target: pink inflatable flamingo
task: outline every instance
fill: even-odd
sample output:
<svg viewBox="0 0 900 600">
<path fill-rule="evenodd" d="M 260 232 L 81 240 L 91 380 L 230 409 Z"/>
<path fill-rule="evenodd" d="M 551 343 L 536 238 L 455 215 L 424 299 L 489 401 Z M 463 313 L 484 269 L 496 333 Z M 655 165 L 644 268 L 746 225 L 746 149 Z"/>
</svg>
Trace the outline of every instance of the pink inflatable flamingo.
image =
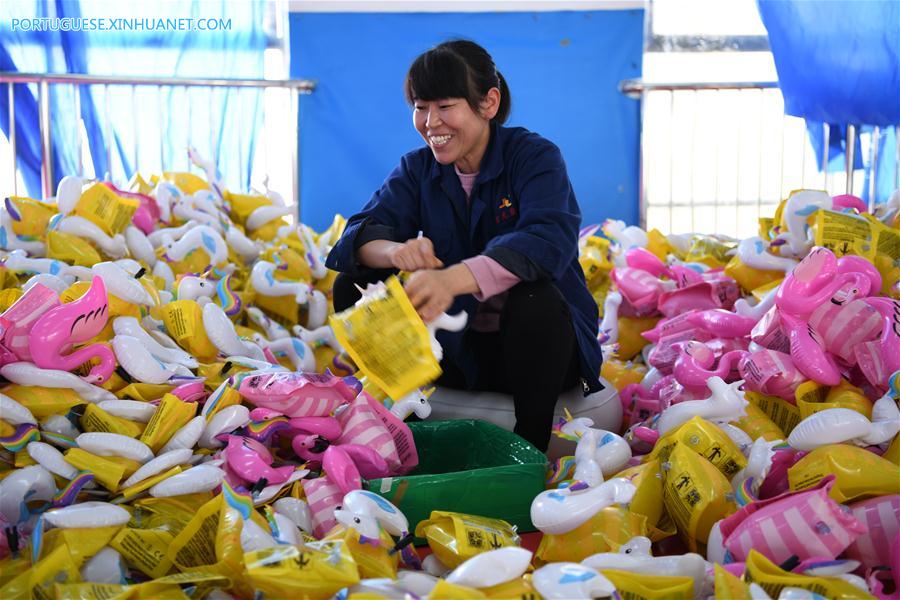
<svg viewBox="0 0 900 600">
<path fill-rule="evenodd" d="M 132 218 L 132 223 L 145 234 L 149 235 L 155 228 L 161 217 L 161 212 L 154 198 L 144 194 L 122 190 L 109 182 L 102 183 L 121 197 L 137 199 L 140 203 Z"/>
<path fill-rule="evenodd" d="M 883 319 L 883 331 L 879 340 L 866 342 L 854 348 L 854 353 L 858 366 L 870 383 L 879 388 L 887 387 L 890 376 L 896 371 L 900 370 L 900 301 L 883 297 L 873 297 L 863 300 L 880 314 Z"/>
<path fill-rule="evenodd" d="M 661 280 L 643 269 L 629 268 L 614 268 L 610 275 L 624 298 L 638 311 L 651 311 L 655 309 L 659 297 L 667 290 L 675 290 L 675 282 Z"/>
<path fill-rule="evenodd" d="M 673 372 L 675 379 L 689 391 L 695 394 L 701 394 L 708 389 L 706 383 L 714 375 L 729 383 L 737 380 L 737 377 L 729 377 L 732 373 L 736 374 L 738 362 L 748 353 L 741 351 L 734 351 L 724 354 L 719 361 L 718 366 L 714 370 L 715 356 L 709 347 L 701 342 L 691 341 L 679 344 L 679 355 L 676 360 Z"/>
<path fill-rule="evenodd" d="M 233 473 L 246 482 L 254 484 L 265 478 L 267 485 L 285 483 L 293 473 L 296 467 L 289 465 L 276 468 L 271 467 L 274 458 L 268 448 L 259 442 L 251 438 L 234 435 L 227 435 L 228 441 L 223 453 L 225 459 Z"/>
<path fill-rule="evenodd" d="M 699 282 L 691 283 L 677 289 L 663 292 L 658 297 L 657 308 L 665 317 L 672 317 L 692 309 L 705 310 L 719 308 L 731 308 L 736 300 L 740 297 L 740 290 L 736 282 L 732 279 L 718 274 L 715 279 L 705 279 Z"/>
<path fill-rule="evenodd" d="M 790 355 L 769 349 L 765 349 L 755 352 L 749 353 L 739 362 L 738 367 L 741 377 L 745 382 L 745 388 L 752 391 L 779 397 L 793 404 L 795 403 L 795 389 L 807 379 L 793 362 Z"/>
<path fill-rule="evenodd" d="M 731 338 L 748 336 L 756 323 L 754 319 L 723 309 L 710 309 L 687 314 L 686 320 L 694 326 L 699 327 L 720 338 Z"/>
<path fill-rule="evenodd" d="M 869 212 L 866 204 L 863 200 L 856 196 L 848 194 L 832 196 L 833 207 L 837 210 L 850 209 L 854 209 L 861 213 Z"/>
<path fill-rule="evenodd" d="M 659 398 L 653 394 L 640 384 L 628 384 L 621 390 L 619 394 L 623 409 L 624 422 L 630 425 L 645 421 L 655 415 L 659 414 L 662 410 Z"/>
<path fill-rule="evenodd" d="M 361 489 L 361 479 L 381 478 L 390 475 L 390 468 L 385 459 L 372 448 L 358 444 L 332 444 L 322 436 L 314 435 L 299 435 L 293 439 L 292 446 L 296 454 L 305 460 L 320 462 L 325 473 L 344 493 L 356 489 Z"/>
<path fill-rule="evenodd" d="M 361 478 L 369 479 L 387 477 L 390 473 L 390 469 L 386 461 L 373 449 L 366 446 L 355 444 L 331 445 L 324 451 L 322 459 L 322 468 L 329 478 L 339 486 L 344 493 L 361 488 Z"/>
<path fill-rule="evenodd" d="M 689 267 L 675 264 L 669 267 L 669 271 L 672 277 L 677 283 L 679 287 L 686 287 L 690 285 L 704 281 L 703 274 Z"/>
<path fill-rule="evenodd" d="M 289 419 L 289 424 L 294 433 L 302 433 L 320 436 L 329 441 L 334 441 L 338 439 L 342 432 L 339 422 L 333 417 L 325 416 L 327 417 L 297 417 Z"/>
<path fill-rule="evenodd" d="M 68 354 L 62 354 L 74 344 L 85 342 L 98 335 L 108 321 L 108 299 L 103 279 L 95 275 L 90 287 L 82 297 L 70 303 L 55 307 L 45 313 L 39 318 L 30 332 L 29 347 L 34 364 L 41 368 L 71 371 L 94 358 L 100 358 L 100 364 L 93 366 L 84 380 L 90 383 L 102 383 L 108 380 L 117 365 L 113 351 L 105 344 L 93 344 Z"/>
<path fill-rule="evenodd" d="M 881 276 L 871 263 L 860 257 L 849 255 L 838 260 L 832 251 L 821 247 L 815 247 L 787 276 L 776 294 L 775 303 L 780 311 L 805 320 L 821 305 L 830 301 L 835 304 L 844 304 L 857 297 L 866 297 L 870 291 L 881 287 Z"/>
<path fill-rule="evenodd" d="M 829 302 L 837 306 L 847 305 L 857 298 L 865 298 L 871 291 L 881 289 L 881 277 L 873 265 L 861 257 L 850 255 L 837 259 L 832 251 L 821 247 L 815 247 L 786 278 L 776 294 L 775 303 L 781 317 L 782 327 L 790 341 L 791 356 L 798 369 L 807 377 L 825 385 L 837 385 L 841 378 L 841 371 L 833 357 L 826 351 L 820 335 L 810 326 L 809 321 L 813 314 L 823 305 Z"/>
<path fill-rule="evenodd" d="M 841 378 L 841 371 L 832 355 L 825 350 L 816 334 L 807 323 L 789 314 L 781 314 L 782 326 L 790 339 L 790 354 L 798 369 L 808 378 L 828 386 L 839 385 Z"/>
<path fill-rule="evenodd" d="M 625 260 L 628 267 L 643 270 L 658 278 L 664 276 L 674 280 L 667 266 L 655 255 L 647 249 L 640 247 L 634 247 L 625 252 Z"/>
</svg>

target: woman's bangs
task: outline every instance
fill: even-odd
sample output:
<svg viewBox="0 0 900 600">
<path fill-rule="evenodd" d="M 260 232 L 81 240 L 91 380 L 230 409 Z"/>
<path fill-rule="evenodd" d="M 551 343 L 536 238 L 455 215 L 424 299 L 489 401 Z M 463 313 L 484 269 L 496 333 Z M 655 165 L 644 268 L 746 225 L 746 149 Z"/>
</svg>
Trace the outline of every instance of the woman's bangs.
<svg viewBox="0 0 900 600">
<path fill-rule="evenodd" d="M 433 51 L 419 57 L 410 68 L 407 83 L 407 94 L 410 102 L 417 100 L 430 101 L 448 98 L 468 98 L 470 92 L 467 88 L 468 76 L 464 62 L 457 56 L 447 52 Z"/>
</svg>

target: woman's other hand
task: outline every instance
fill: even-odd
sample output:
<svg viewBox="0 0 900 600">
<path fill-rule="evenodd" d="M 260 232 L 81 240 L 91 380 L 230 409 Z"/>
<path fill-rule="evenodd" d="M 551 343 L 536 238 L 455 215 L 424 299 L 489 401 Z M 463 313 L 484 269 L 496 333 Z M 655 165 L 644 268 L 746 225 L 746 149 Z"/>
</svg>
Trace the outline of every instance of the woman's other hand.
<svg viewBox="0 0 900 600">
<path fill-rule="evenodd" d="M 424 269 L 440 269 L 444 264 L 435 256 L 433 244 L 427 237 L 419 237 L 409 240 L 405 243 L 395 245 L 390 252 L 391 263 L 394 268 L 412 273 Z"/>
<path fill-rule="evenodd" d="M 405 285 L 405 290 L 413 305 L 424 322 L 429 323 L 448 310 L 451 306 L 456 296 L 464 294 L 478 293 L 480 289 L 471 271 L 463 264 L 458 264 L 446 269 L 435 270 L 431 269 L 420 270 L 411 274 Z"/>
</svg>

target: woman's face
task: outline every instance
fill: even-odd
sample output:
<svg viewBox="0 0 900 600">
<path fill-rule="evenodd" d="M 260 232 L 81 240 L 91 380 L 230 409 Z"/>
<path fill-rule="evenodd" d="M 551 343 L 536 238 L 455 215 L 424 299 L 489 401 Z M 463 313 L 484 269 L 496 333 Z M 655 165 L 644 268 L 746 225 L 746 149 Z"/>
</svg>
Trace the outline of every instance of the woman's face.
<svg viewBox="0 0 900 600">
<path fill-rule="evenodd" d="M 478 112 L 474 111 L 464 98 L 455 98 L 427 101 L 417 99 L 414 103 L 413 118 L 415 128 L 425 140 L 439 163 L 444 165 L 455 164 L 463 173 L 473 173 L 478 171 L 490 137 L 490 119 L 496 114 L 499 103 L 499 91 L 494 88 L 488 94 Z"/>
</svg>

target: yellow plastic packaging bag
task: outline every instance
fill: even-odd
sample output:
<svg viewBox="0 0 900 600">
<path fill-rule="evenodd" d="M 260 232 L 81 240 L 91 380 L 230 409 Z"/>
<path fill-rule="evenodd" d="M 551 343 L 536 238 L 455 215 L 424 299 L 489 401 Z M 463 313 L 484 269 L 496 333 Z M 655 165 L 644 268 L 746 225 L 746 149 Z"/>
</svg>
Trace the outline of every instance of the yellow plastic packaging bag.
<svg viewBox="0 0 900 600">
<path fill-rule="evenodd" d="M 171 394 L 165 394 L 140 437 L 140 441 L 149 446 L 154 453 L 158 452 L 179 429 L 185 425 L 195 416 L 198 404 L 194 402 L 185 402 Z"/>
<path fill-rule="evenodd" d="M 224 387 L 220 385 L 210 395 L 206 401 L 205 408 L 208 410 L 205 416 L 207 423 L 219 412 L 223 409 L 230 406 L 241 404 L 242 398 L 237 390 L 229 385 Z"/>
<path fill-rule="evenodd" d="M 656 527 L 663 514 L 663 506 L 660 501 L 663 491 L 663 480 L 659 460 L 651 459 L 643 464 L 625 469 L 614 476 L 627 479 L 635 486 L 636 491 L 629 505 L 629 510 L 634 513 L 645 515 L 647 527 Z"/>
<path fill-rule="evenodd" d="M 0 598 L 11 600 L 22 598 L 34 598 L 38 600 L 48 600 L 54 597 L 53 587 L 55 583 L 80 582 L 81 576 L 78 568 L 71 556 L 68 547 L 62 543 L 45 557 L 36 562 L 33 566 L 6 583 L 0 590 Z"/>
<path fill-rule="evenodd" d="M 705 264 L 712 268 L 723 268 L 730 259 L 728 253 L 736 247 L 735 241 L 722 238 L 712 235 L 694 235 L 692 244 L 685 257 L 685 261 L 690 262 L 697 262 Z"/>
<path fill-rule="evenodd" d="M 635 384 L 639 383 L 647 373 L 647 367 L 641 364 L 636 364 L 629 361 L 624 361 L 616 359 L 604 360 L 601 366 L 601 376 L 612 384 L 619 391 L 629 384 Z"/>
<path fill-rule="evenodd" d="M 725 266 L 724 271 L 725 275 L 732 277 L 740 285 L 743 290 L 750 291 L 778 280 L 783 279 L 784 275 L 783 271 L 760 270 L 745 265 L 737 256 L 733 256 Z"/>
<path fill-rule="evenodd" d="M 167 574 L 172 567 L 172 562 L 166 556 L 167 549 L 174 539 L 174 535 L 166 531 L 154 529 L 136 529 L 127 527 L 120 530 L 110 542 L 110 546 L 120 553 L 128 565 L 132 568 L 140 571 L 152 578 L 158 578 Z"/>
<path fill-rule="evenodd" d="M 227 191 L 224 194 L 224 199 L 231 205 L 231 217 L 240 223 L 243 224 L 253 211 L 264 206 L 270 206 L 272 203 L 268 197 L 256 194 L 238 194 Z"/>
<path fill-rule="evenodd" d="M 147 402 L 153 401 L 162 398 L 164 394 L 170 392 L 175 386 L 168 384 L 151 384 L 136 382 L 128 385 L 116 392 L 117 399 L 129 399 Z"/>
<path fill-rule="evenodd" d="M 774 233 L 773 230 L 776 219 L 768 217 L 760 217 L 758 220 L 758 235 L 763 239 L 769 241 L 773 241 L 774 237 Z"/>
<path fill-rule="evenodd" d="M 136 500 L 132 504 L 133 510 L 131 526 L 139 528 L 163 531 L 174 535 L 182 531 L 185 527 L 194 517 L 201 507 L 208 503 L 215 496 L 210 492 L 198 493 L 166 498 L 158 498 L 148 497 Z"/>
<path fill-rule="evenodd" d="M 55 584 L 54 588 L 55 600 L 190 600 L 191 596 L 186 595 L 177 583 L 166 583 L 151 581 L 142 584 L 132 585 L 108 584 L 99 583 Z"/>
<path fill-rule="evenodd" d="M 508 546 L 519 546 L 520 539 L 513 526 L 502 520 L 442 511 L 432 511 L 428 519 L 419 523 L 416 527 L 415 533 L 416 537 L 425 538 L 434 555 L 447 567 L 454 568 L 479 553 Z"/>
<path fill-rule="evenodd" d="M 390 549 L 395 545 L 392 539 L 383 529 L 381 532 L 380 545 L 376 546 L 370 542 L 360 543 L 360 534 L 354 529 L 348 529 L 340 527 L 335 529 L 325 537 L 323 541 L 343 541 L 350 552 L 357 565 L 361 579 L 378 578 L 385 578 L 396 579 L 399 560 L 399 553 L 389 554 Z"/>
<path fill-rule="evenodd" d="M 888 448 L 881 457 L 895 465 L 900 466 L 900 434 L 897 434 L 894 438 Z"/>
<path fill-rule="evenodd" d="M 126 475 L 126 467 L 111 457 L 101 457 L 87 452 L 79 448 L 69 448 L 64 455 L 65 460 L 80 470 L 91 472 L 95 476 L 95 481 L 112 492 L 116 491 L 120 482 Z"/>
<path fill-rule="evenodd" d="M 271 248 L 267 250 L 260 255 L 260 259 L 276 264 L 280 267 L 275 272 L 273 277 L 277 280 L 287 280 L 309 282 L 313 279 L 309 264 L 301 250 L 296 249 L 286 245 Z"/>
<path fill-rule="evenodd" d="M 157 259 L 165 261 L 176 276 L 191 273 L 201 273 L 205 271 L 210 264 L 211 256 L 204 248 L 197 248 L 188 252 L 182 259 L 178 260 L 168 259 L 165 254 L 166 250 L 163 246 L 156 249 Z"/>
<path fill-rule="evenodd" d="M 681 445 L 695 452 L 707 460 L 729 479 L 746 466 L 746 459 L 740 449 L 721 428 L 697 415 L 674 430 L 668 433 L 658 440 L 653 449 L 645 460 L 659 459 L 660 462 L 667 462 L 676 445 Z"/>
<path fill-rule="evenodd" d="M 182 472 L 181 466 L 174 466 L 166 471 L 150 477 L 128 487 L 121 489 L 120 493 L 123 499 L 127 501 L 135 496 L 159 483 L 164 480 L 169 478 Z"/>
<path fill-rule="evenodd" d="M 748 391 L 744 393 L 746 400 L 760 409 L 785 435 L 789 435 L 796 425 L 802 420 L 799 409 L 794 405 L 778 397 L 764 395 L 756 392 Z"/>
<path fill-rule="evenodd" d="M 46 254 L 48 258 L 59 260 L 77 266 L 91 267 L 103 260 L 97 250 L 86 240 L 73 235 L 57 231 L 52 231 L 47 234 L 47 250 Z"/>
<path fill-rule="evenodd" d="M 185 195 L 190 195 L 198 191 L 210 189 L 209 184 L 202 178 L 190 172 L 170 172 L 162 172 L 162 178 L 167 181 L 172 183 L 182 191 Z M 226 201 L 230 198 L 229 194 L 226 191 L 225 196 Z"/>
<path fill-rule="evenodd" d="M 666 262 L 668 254 L 673 254 L 680 259 L 684 258 L 668 240 L 666 236 L 655 228 L 649 231 L 647 235 L 648 239 L 647 249 L 663 262 Z"/>
<path fill-rule="evenodd" d="M 0 312 L 4 312 L 16 302 L 25 293 L 19 288 L 8 288 L 0 290 Z M 3 285 L 6 285 L 5 281 L 8 271 L 4 269 L 0 269 L 0 280 L 4 281 Z M 15 279 L 14 275 L 10 274 L 7 276 L 11 279 Z"/>
<path fill-rule="evenodd" d="M 596 553 L 617 551 L 619 547 L 635 536 L 648 536 L 647 517 L 618 506 L 605 507 L 577 528 L 566 533 L 553 535 L 544 534 L 534 557 L 535 565 L 565 561 L 578 562 Z"/>
<path fill-rule="evenodd" d="M 605 569 L 600 572 L 614 584 L 619 595 L 623 598 L 638 600 L 665 600 L 688 599 L 694 597 L 694 582 L 691 577 L 681 576 L 668 576 L 641 574 L 626 571 Z"/>
<path fill-rule="evenodd" d="M 63 388 L 50 388 L 34 386 L 23 386 L 16 384 L 11 384 L 2 389 L 3 393 L 29 409 L 35 418 L 40 419 L 59 414 L 65 415 L 71 408 L 86 403 L 74 390 Z"/>
<path fill-rule="evenodd" d="M 691 551 L 705 554 L 705 544 L 713 523 L 738 510 L 732 499 L 733 493 L 730 483 L 720 471 L 705 459 L 682 444 L 677 444 L 669 459 L 669 469 L 665 472 L 664 493 L 664 500 L 667 511 L 674 521 L 679 532 Z"/>
<path fill-rule="evenodd" d="M 239 595 L 243 596 L 248 590 L 245 575 L 245 568 L 240 540 L 243 519 L 238 511 L 229 507 L 221 493 L 200 508 L 194 517 L 172 541 L 166 552 L 166 557 L 183 572 L 194 570 L 198 570 L 228 577 L 232 583 L 232 589 Z"/>
<path fill-rule="evenodd" d="M 90 403 L 86 406 L 84 415 L 81 418 L 82 429 L 87 432 L 106 432 L 119 434 L 129 437 L 136 438 L 141 435 L 145 428 L 144 424 L 118 417 L 108 413 L 95 404 Z"/>
<path fill-rule="evenodd" d="M 759 302 L 770 292 L 777 287 L 783 282 L 783 278 L 780 279 L 753 289 L 751 293 L 754 298 Z"/>
<path fill-rule="evenodd" d="M 838 258 L 848 254 L 859 255 L 873 262 L 875 251 L 872 224 L 864 218 L 845 213 L 819 209 L 814 215 L 815 245 L 831 249 Z"/>
<path fill-rule="evenodd" d="M 248 234 L 251 239 L 259 240 L 265 242 L 270 242 L 276 238 L 278 233 L 278 230 L 284 226 L 289 224 L 284 217 L 280 217 L 267 222 L 267 223 L 258 228 L 248 232 Z"/>
<path fill-rule="evenodd" d="M 123 233 L 126 227 L 130 225 L 134 214 L 141 204 L 136 198 L 124 197 L 120 196 L 107 186 L 100 183 L 95 183 L 83 192 L 73 211 L 73 215 L 82 217 L 90 221 L 110 236 Z"/>
<path fill-rule="evenodd" d="M 585 279 L 589 286 L 596 279 L 604 276 L 610 272 L 613 266 L 609 259 L 609 241 L 596 236 L 588 238 L 586 246 L 579 256 L 579 262 L 585 276 Z"/>
<path fill-rule="evenodd" d="M 255 598 L 262 600 L 291 598 L 328 599 L 344 588 L 352 586 L 360 581 L 358 570 L 349 549 L 343 541 L 322 541 L 308 543 L 301 549 L 295 546 L 284 545 L 245 554 L 248 582 L 256 593 Z"/>
<path fill-rule="evenodd" d="M 527 574 L 522 577 L 499 585 L 485 588 L 481 588 L 478 590 L 488 598 L 503 599 L 519 598 L 517 599 L 532 599 L 537 600 L 539 596 L 532 583 L 530 574 Z"/>
<path fill-rule="evenodd" d="M 17 558 L 12 556 L 8 556 L 0 561 L 0 589 L 5 587 L 7 583 L 24 572 L 31 568 L 31 562 L 30 557 L 21 556 Z"/>
<path fill-rule="evenodd" d="M 618 324 L 619 331 L 618 344 L 619 346 L 615 356 L 621 360 L 631 360 L 650 342 L 640 334 L 653 328 L 661 318 L 657 317 L 618 317 Z"/>
<path fill-rule="evenodd" d="M 781 429 L 754 403 L 748 402 L 745 408 L 746 415 L 733 423 L 746 433 L 754 440 L 761 437 L 767 441 L 784 440 L 788 438 Z"/>
<path fill-rule="evenodd" d="M 831 474 L 836 475 L 836 480 L 829 492 L 830 497 L 840 503 L 877 495 L 900 494 L 900 466 L 862 448 L 846 444 L 829 444 L 815 449 L 787 470 L 790 490 L 799 491 L 815 487 L 822 479 Z"/>
<path fill-rule="evenodd" d="M 48 556 L 60 546 L 66 546 L 75 566 L 80 569 L 86 561 L 94 556 L 108 544 L 123 526 L 112 526 L 114 527 L 59 529 L 49 529 L 44 533 L 40 556 Z"/>
<path fill-rule="evenodd" d="M 718 564 L 714 564 L 714 590 L 715 598 L 726 598 L 730 600 L 752 600 L 752 595 L 748 585 L 741 579 L 732 574 Z"/>
<path fill-rule="evenodd" d="M 464 586 L 452 584 L 440 579 L 425 600 L 476 600 L 486 598 L 486 595 L 480 590 Z"/>
<path fill-rule="evenodd" d="M 778 567 L 762 554 L 751 549 L 746 562 L 745 580 L 749 583 L 757 583 L 771 598 L 777 598 L 785 587 L 793 587 L 805 589 L 831 600 L 857 600 L 874 599 L 874 597 L 848 582 L 836 577 L 814 577 L 787 572 Z"/>
<path fill-rule="evenodd" d="M 885 226 L 879 223 L 875 226 L 876 235 L 874 244 L 875 248 L 873 264 L 882 276 L 882 286 L 881 293 L 900 300 L 900 288 L 894 285 L 894 282 L 900 281 L 900 228 Z"/>
<path fill-rule="evenodd" d="M 257 292 L 251 287 L 247 289 L 255 293 L 254 300 L 254 305 L 266 312 L 268 316 L 280 324 L 288 328 L 292 327 L 303 322 L 301 318 L 302 312 L 301 308 L 292 296 L 267 296 Z"/>
<path fill-rule="evenodd" d="M 44 236 L 51 218 L 57 213 L 56 206 L 30 198 L 17 196 L 10 196 L 4 206 L 10 214 L 13 232 L 18 236 L 22 236 L 31 239 L 40 239 Z"/>
<path fill-rule="evenodd" d="M 802 420 L 817 412 L 831 408 L 845 408 L 857 411 L 871 419 L 872 402 L 859 389 L 842 378 L 840 385 L 829 388 L 812 380 L 802 383 L 795 391 L 795 398 Z"/>
<path fill-rule="evenodd" d="M 329 318 L 336 337 L 365 376 L 392 398 L 400 398 L 416 388 L 431 382 L 442 373 L 431 349 L 430 337 L 424 323 L 416 312 L 397 278 L 392 276 L 386 283 L 384 297 L 373 297 L 361 306 L 356 306 Z"/>
<path fill-rule="evenodd" d="M 182 348 L 192 354 L 202 362 L 210 362 L 217 356 L 218 351 L 207 336 L 203 325 L 201 308 L 197 302 L 190 300 L 177 300 L 165 304 L 161 309 L 164 323 L 168 332 Z"/>
</svg>

